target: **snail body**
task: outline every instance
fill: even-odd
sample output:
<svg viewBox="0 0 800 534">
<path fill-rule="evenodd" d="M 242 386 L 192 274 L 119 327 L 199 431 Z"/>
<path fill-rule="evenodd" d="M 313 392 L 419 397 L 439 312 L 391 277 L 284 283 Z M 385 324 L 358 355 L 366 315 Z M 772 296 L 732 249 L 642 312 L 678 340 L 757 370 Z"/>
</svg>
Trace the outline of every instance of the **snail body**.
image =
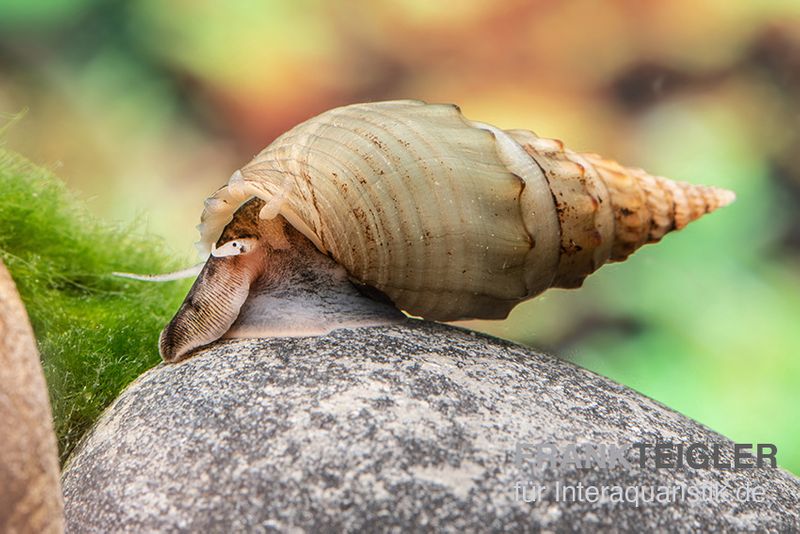
<svg viewBox="0 0 800 534">
<path fill-rule="evenodd" d="M 222 337 L 232 338 L 322 335 L 340 327 L 383 325 L 404 320 L 404 316 L 393 306 L 364 296 L 349 280 L 344 268 L 322 253 L 307 239 L 278 215 L 271 219 L 261 219 L 258 215 L 265 204 L 260 198 L 249 200 L 235 212 L 233 219 L 226 227 L 220 239 L 224 244 L 209 257 L 175 317 L 162 331 L 159 342 L 160 353 L 166 361 L 179 361 L 190 351 Z"/>
<path fill-rule="evenodd" d="M 527 130 L 504 130 L 465 118 L 457 106 L 408 100 L 351 105 L 331 110 L 298 125 L 275 140 L 206 201 L 201 220 L 199 250 L 216 258 L 239 254 L 222 234 L 241 205 L 254 197 L 262 200 L 257 217 L 267 221 L 279 216 L 343 268 L 352 282 L 376 290 L 408 314 L 438 321 L 505 318 L 513 307 L 551 287 L 578 288 L 586 277 L 608 261 L 622 261 L 640 246 L 660 240 L 664 235 L 735 199 L 730 191 L 668 180 L 591 155 L 567 150 L 560 141 L 542 138 Z"/>
</svg>

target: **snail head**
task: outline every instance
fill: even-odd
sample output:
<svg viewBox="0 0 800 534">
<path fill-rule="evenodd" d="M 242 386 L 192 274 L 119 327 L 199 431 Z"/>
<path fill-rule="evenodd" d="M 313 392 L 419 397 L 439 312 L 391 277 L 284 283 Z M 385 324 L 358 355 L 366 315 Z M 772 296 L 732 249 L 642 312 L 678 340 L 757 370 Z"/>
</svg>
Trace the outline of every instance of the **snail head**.
<svg viewBox="0 0 800 534">
<path fill-rule="evenodd" d="M 257 217 L 264 202 L 254 198 L 238 210 L 212 249 L 211 254 L 175 316 L 162 331 L 159 342 L 160 353 L 165 361 L 173 362 L 181 359 L 193 350 L 222 337 L 234 323 L 250 292 L 251 285 L 267 272 L 271 252 L 288 249 L 290 245 L 284 230 L 286 224 L 281 216 L 268 220 Z"/>
<path fill-rule="evenodd" d="M 386 299 L 375 300 L 376 294 L 352 283 L 345 269 L 319 250 L 308 238 L 293 227 L 280 214 L 270 218 L 260 218 L 265 202 L 260 199 L 252 199 L 239 208 L 214 245 L 210 255 L 177 313 L 160 334 L 159 347 L 163 359 L 168 362 L 177 362 L 187 357 L 196 349 L 223 337 L 254 338 L 277 336 L 321 335 L 338 328 L 389 324 L 403 320 L 404 316 Z"/>
</svg>

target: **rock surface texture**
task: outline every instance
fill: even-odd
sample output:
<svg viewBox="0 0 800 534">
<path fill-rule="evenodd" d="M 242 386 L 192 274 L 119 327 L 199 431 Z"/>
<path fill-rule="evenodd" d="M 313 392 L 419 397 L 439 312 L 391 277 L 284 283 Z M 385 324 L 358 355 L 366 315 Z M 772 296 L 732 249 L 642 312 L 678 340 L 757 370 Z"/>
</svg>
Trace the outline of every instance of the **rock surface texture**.
<svg viewBox="0 0 800 534">
<path fill-rule="evenodd" d="M 722 447 L 722 461 L 732 459 L 732 442 L 697 423 L 629 389 L 570 364 L 503 341 L 451 327 L 409 320 L 405 325 L 338 330 L 322 337 L 221 341 L 179 364 L 157 366 L 131 385 L 109 409 L 72 456 L 63 477 L 69 532 L 149 532 L 332 531 L 426 530 L 471 531 L 659 531 L 675 529 L 701 531 L 789 531 L 800 527 L 800 480 L 780 469 L 654 468 L 652 457 L 644 467 L 580 468 L 567 461 L 534 471 L 528 463 L 515 464 L 517 445 L 593 443 L 626 446 L 636 442 L 716 443 Z M 558 499 L 557 485 L 635 487 L 646 501 L 653 486 L 707 486 L 717 488 L 717 499 L 633 503 L 588 498 Z M 521 501 L 519 487 L 530 481 L 547 487 L 535 502 Z M 741 487 L 763 488 L 763 502 L 735 497 Z"/>
<path fill-rule="evenodd" d="M 62 503 L 59 485 L 59 469 L 56 440 L 52 425 L 52 417 L 46 385 L 31 327 L 26 313 L 9 273 L 0 260 L 0 533 L 44 533 L 59 532 L 63 530 Z"/>
</svg>

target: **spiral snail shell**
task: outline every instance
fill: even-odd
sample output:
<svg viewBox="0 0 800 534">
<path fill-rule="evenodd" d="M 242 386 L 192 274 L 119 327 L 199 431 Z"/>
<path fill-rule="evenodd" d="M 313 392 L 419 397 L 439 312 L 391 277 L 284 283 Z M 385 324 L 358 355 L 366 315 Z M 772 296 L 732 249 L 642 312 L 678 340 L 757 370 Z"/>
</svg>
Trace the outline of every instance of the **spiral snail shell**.
<svg viewBox="0 0 800 534">
<path fill-rule="evenodd" d="M 515 305 L 551 287 L 579 288 L 585 277 L 609 261 L 622 261 L 643 244 L 659 241 L 668 231 L 680 229 L 695 219 L 733 201 L 734 194 L 725 190 L 676 182 L 591 155 L 567 150 L 560 141 L 542 138 L 527 130 L 504 130 L 465 118 L 457 106 L 406 100 L 351 105 L 324 112 L 283 134 L 231 177 L 230 181 L 206 200 L 201 220 L 199 250 L 216 258 L 238 255 L 243 241 L 222 236 L 238 209 L 251 198 L 261 199 L 257 217 L 261 220 L 283 219 L 343 269 L 350 280 L 383 293 L 398 308 L 412 315 L 440 321 L 474 318 L 503 319 Z M 246 286 L 236 302 L 248 299 Z M 225 282 L 247 286 L 253 280 Z M 238 314 L 242 302 L 231 313 Z"/>
</svg>

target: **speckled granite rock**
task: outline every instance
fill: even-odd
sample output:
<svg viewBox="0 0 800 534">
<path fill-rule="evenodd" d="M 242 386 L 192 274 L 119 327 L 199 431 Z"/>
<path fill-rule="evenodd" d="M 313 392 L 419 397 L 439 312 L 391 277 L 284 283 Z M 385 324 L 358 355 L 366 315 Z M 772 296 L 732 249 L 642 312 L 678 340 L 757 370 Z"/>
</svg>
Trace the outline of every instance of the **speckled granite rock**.
<svg viewBox="0 0 800 534">
<path fill-rule="evenodd" d="M 225 341 L 182 363 L 156 367 L 126 389 L 71 458 L 63 477 L 68 527 L 72 532 L 153 531 L 227 532 L 304 529 L 309 531 L 446 530 L 660 530 L 677 527 L 702 531 L 787 530 L 800 526 L 800 480 L 780 469 L 729 469 L 579 468 L 569 463 L 532 472 L 527 464 L 517 467 L 514 454 L 518 443 L 567 445 L 582 442 L 613 444 L 664 441 L 718 443 L 730 450 L 729 440 L 635 392 L 563 361 L 502 341 L 447 326 L 411 321 L 406 325 L 335 331 L 326 337 Z M 656 503 L 556 501 L 555 484 L 636 486 L 713 483 L 732 491 L 747 485 L 764 487 L 764 503 L 721 499 L 717 502 Z M 518 500 L 517 482 L 530 480 L 547 486 L 550 492 L 534 503 Z"/>
</svg>

